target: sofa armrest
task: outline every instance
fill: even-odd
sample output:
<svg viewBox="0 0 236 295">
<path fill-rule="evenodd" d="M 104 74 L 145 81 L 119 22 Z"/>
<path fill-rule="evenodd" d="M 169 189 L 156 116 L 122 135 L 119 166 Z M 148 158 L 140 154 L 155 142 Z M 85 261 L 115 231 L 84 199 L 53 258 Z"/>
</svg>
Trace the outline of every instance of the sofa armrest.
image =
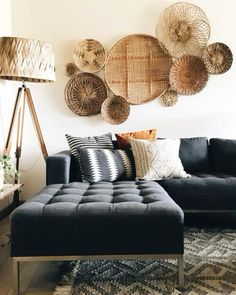
<svg viewBox="0 0 236 295">
<path fill-rule="evenodd" d="M 47 185 L 51 184 L 62 183 L 69 183 L 70 179 L 71 158 L 71 152 L 69 151 L 63 151 L 47 157 L 46 162 L 46 181 Z"/>
</svg>

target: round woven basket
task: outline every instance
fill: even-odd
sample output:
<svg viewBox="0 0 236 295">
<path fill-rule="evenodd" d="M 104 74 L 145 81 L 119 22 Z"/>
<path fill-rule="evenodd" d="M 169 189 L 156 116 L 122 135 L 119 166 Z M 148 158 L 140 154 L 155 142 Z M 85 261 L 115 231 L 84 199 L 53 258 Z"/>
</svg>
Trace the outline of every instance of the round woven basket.
<svg viewBox="0 0 236 295">
<path fill-rule="evenodd" d="M 76 76 L 72 77 L 67 83 L 65 89 L 65 99 L 68 106 L 73 112 L 81 116 L 88 116 L 98 114 L 101 110 L 101 106 L 103 102 L 107 97 L 107 89 L 104 82 L 97 76 L 93 74 L 89 73 L 81 73 Z"/>
<path fill-rule="evenodd" d="M 178 96 L 176 91 L 172 89 L 168 89 L 161 97 L 162 104 L 169 107 L 175 105 L 178 101 Z"/>
<path fill-rule="evenodd" d="M 184 2 L 178 2 L 166 8 L 160 16 L 158 23 L 156 27 L 156 34 L 159 41 L 163 43 L 170 54 L 175 57 L 178 57 L 184 54 L 190 54 L 198 56 L 201 56 L 203 50 L 206 46 L 210 36 L 210 26 L 207 18 L 204 12 L 197 6 L 190 3 Z"/>
<path fill-rule="evenodd" d="M 169 72 L 172 62 L 171 57 L 162 50 L 157 39 L 149 35 L 135 34 L 124 37 L 113 46 L 108 55 L 107 62 L 105 68 L 105 79 L 108 86 L 115 95 L 122 96 L 131 104 L 141 104 L 157 98 L 165 91 L 166 91 L 169 85 Z"/>
<path fill-rule="evenodd" d="M 67 76 L 69 77 L 73 77 L 75 75 L 79 73 L 79 70 L 77 66 L 73 63 L 67 63 L 65 67 L 65 71 Z"/>
<path fill-rule="evenodd" d="M 175 60 L 170 70 L 170 85 L 177 93 L 187 95 L 191 95 L 196 93 L 203 89 L 206 84 L 208 79 L 208 75 L 207 70 L 203 61 L 198 57 L 190 55 L 185 55 Z"/>
<path fill-rule="evenodd" d="M 111 124 L 120 124 L 127 120 L 128 117 L 130 112 L 130 106 L 129 104 L 123 97 L 115 95 L 109 98 L 108 98 L 103 102 L 101 110 L 102 118 L 103 116 L 104 120 Z"/>
<path fill-rule="evenodd" d="M 204 51 L 203 54 L 202 58 L 206 66 L 208 73 L 213 74 L 221 74 L 227 72 L 230 68 L 232 64 L 233 60 L 233 56 L 231 51 L 229 47 L 226 44 L 217 42 L 218 43 L 213 43 L 207 46 Z"/>
<path fill-rule="evenodd" d="M 74 62 L 79 69 L 84 72 L 94 73 L 99 71 L 104 65 L 106 60 L 106 53 L 104 48 L 101 43 L 96 40 L 92 39 L 86 39 L 81 41 L 77 44 L 77 45 L 74 51 L 73 58 Z"/>
</svg>

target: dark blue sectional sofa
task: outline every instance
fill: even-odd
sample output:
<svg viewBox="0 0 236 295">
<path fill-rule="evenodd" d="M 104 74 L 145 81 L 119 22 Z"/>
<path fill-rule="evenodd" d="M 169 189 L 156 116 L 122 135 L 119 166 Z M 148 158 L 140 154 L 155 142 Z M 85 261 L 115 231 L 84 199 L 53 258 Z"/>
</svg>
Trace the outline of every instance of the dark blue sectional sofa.
<svg viewBox="0 0 236 295">
<path fill-rule="evenodd" d="M 180 152 L 180 157 L 185 170 L 187 173 L 191 174 L 191 178 L 175 179 L 169 179 L 159 180 L 158 182 L 165 190 L 169 195 L 181 208 L 186 213 L 206 213 L 229 214 L 235 212 L 236 208 L 236 140 L 213 138 L 209 140 L 205 137 L 195 137 L 193 138 L 185 138 L 181 139 Z M 78 167 L 74 158 L 69 151 L 64 151 L 52 156 L 48 157 L 47 162 L 47 184 L 60 183 L 66 183 L 81 180 L 81 178 Z"/>
</svg>

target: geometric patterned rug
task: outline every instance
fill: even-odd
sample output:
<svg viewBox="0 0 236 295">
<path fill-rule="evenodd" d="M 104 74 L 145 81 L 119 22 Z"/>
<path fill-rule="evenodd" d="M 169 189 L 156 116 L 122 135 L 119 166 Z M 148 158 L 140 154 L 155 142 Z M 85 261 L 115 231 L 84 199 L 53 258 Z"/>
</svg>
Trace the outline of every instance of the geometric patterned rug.
<svg viewBox="0 0 236 295">
<path fill-rule="evenodd" d="M 236 295 L 236 230 L 203 230 L 191 228 L 185 231 L 185 254 L 184 256 L 185 286 L 183 290 L 178 290 L 177 277 L 177 261 L 173 260 L 147 260 L 91 261 L 75 261 L 68 265 L 70 272 L 64 272 L 63 278 L 60 284 L 56 289 L 54 295 L 151 295 L 176 295 L 180 294 L 189 295 L 228 295 Z"/>
</svg>

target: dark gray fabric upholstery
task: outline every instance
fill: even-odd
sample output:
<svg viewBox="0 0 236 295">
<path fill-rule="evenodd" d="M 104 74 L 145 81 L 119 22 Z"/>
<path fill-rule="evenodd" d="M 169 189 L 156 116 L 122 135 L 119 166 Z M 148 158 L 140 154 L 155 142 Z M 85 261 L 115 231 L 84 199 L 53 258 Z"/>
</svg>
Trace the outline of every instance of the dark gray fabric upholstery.
<svg viewBox="0 0 236 295">
<path fill-rule="evenodd" d="M 117 182 L 102 182 L 94 184 L 76 182 L 68 184 L 56 184 L 47 186 L 37 195 L 16 209 L 11 216 L 11 256 L 60 255 L 129 254 L 161 253 L 165 254 L 170 253 L 176 254 L 183 253 L 183 213 L 179 206 L 173 201 L 159 184 L 149 181 L 121 181 Z"/>
<path fill-rule="evenodd" d="M 210 147 L 211 167 L 212 171 L 216 172 L 232 174 L 236 174 L 236 140 L 224 139 L 217 138 L 213 138 L 211 139 L 210 140 Z"/>
<path fill-rule="evenodd" d="M 231 175 L 223 174 L 199 174 L 192 175 L 192 178 L 180 179 L 169 179 L 157 181 L 166 191 L 175 202 L 184 210 L 188 209 L 195 210 L 236 210 L 236 177 Z"/>
<path fill-rule="evenodd" d="M 185 170 L 187 173 L 198 172 L 209 172 L 209 148 L 208 139 L 205 137 L 194 137 L 192 138 L 182 138 L 181 141 L 179 155 Z"/>
</svg>

